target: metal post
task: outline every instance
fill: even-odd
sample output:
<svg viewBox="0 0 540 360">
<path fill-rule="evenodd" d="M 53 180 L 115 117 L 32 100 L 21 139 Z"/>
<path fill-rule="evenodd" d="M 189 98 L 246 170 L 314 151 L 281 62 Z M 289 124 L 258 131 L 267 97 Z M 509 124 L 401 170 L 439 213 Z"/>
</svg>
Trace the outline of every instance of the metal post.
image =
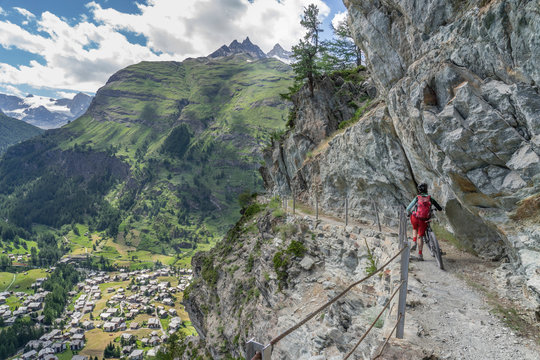
<svg viewBox="0 0 540 360">
<path fill-rule="evenodd" d="M 293 198 L 293 215 L 295 215 L 296 199 L 295 193 L 294 190 L 292 194 Z"/>
<path fill-rule="evenodd" d="M 345 225 L 348 226 L 348 197 L 346 197 L 345 202 Z"/>
<path fill-rule="evenodd" d="M 408 241 L 406 239 L 406 226 L 400 226 L 400 240 L 405 248 L 401 255 L 401 270 L 400 279 L 402 283 L 399 295 L 398 310 L 398 319 L 399 321 L 396 332 L 396 337 L 399 339 L 403 339 L 404 335 L 405 310 L 406 306 L 406 301 L 408 282 L 408 269 L 409 265 L 410 249 Z M 403 220 L 405 218 L 403 210 L 402 212 L 400 224 L 406 225 Z"/>
<path fill-rule="evenodd" d="M 399 224 L 399 248 L 402 249 L 403 247 L 403 224 L 404 226 L 403 217 L 403 211 L 401 208 L 398 212 Z"/>
<path fill-rule="evenodd" d="M 381 227 L 380 220 L 378 212 L 378 209 L 374 200 L 372 200 L 373 207 L 376 215 L 376 219 L 378 226 L 379 232 L 383 231 L 382 230 Z"/>
<path fill-rule="evenodd" d="M 246 359 L 251 360 L 255 355 L 257 351 L 262 352 L 265 346 L 257 342 L 252 337 L 246 344 Z"/>
<path fill-rule="evenodd" d="M 273 350 L 273 346 L 269 344 L 270 345 L 266 345 L 262 351 L 262 359 L 265 360 L 271 360 L 271 355 Z"/>
<path fill-rule="evenodd" d="M 318 221 L 319 215 L 319 203 L 318 194 L 316 197 L 316 221 Z"/>
</svg>

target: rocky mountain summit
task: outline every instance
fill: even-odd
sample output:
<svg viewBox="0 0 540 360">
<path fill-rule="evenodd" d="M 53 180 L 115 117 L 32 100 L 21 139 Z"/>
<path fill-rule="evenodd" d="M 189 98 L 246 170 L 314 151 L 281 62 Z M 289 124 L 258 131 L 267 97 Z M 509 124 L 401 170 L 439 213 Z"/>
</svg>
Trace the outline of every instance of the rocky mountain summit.
<svg viewBox="0 0 540 360">
<path fill-rule="evenodd" d="M 228 46 L 224 45 L 209 55 L 208 58 L 216 58 L 242 54 L 250 57 L 254 59 L 276 58 L 277 59 L 288 64 L 291 62 L 291 57 L 292 53 L 283 49 L 280 44 L 276 44 L 272 50 L 266 54 L 256 45 L 252 43 L 248 37 L 240 43 L 236 39 Z"/>
<path fill-rule="evenodd" d="M 292 52 L 286 50 L 282 48 L 281 44 L 277 44 L 265 55 L 268 57 L 276 58 L 277 59 L 288 64 L 292 63 Z"/>
<path fill-rule="evenodd" d="M 21 98 L 15 96 L 0 94 L 0 110 L 7 115 L 43 129 L 50 129 L 60 127 L 84 114 L 92 101 L 92 97 L 82 93 L 78 93 L 71 99 L 54 99 L 31 95 Z"/>
</svg>

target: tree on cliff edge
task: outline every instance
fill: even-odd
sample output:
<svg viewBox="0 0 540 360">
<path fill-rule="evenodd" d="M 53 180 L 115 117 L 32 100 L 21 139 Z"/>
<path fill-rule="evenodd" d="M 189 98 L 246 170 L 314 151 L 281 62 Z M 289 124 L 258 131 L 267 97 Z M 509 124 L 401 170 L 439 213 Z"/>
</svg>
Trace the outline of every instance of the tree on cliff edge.
<svg viewBox="0 0 540 360">
<path fill-rule="evenodd" d="M 302 82 L 307 78 L 311 96 L 314 96 L 314 78 L 320 73 L 320 69 L 317 63 L 317 56 L 321 49 L 319 38 L 319 34 L 323 31 L 320 27 L 321 23 L 318 18 L 319 10 L 317 6 L 311 3 L 304 11 L 300 24 L 306 29 L 306 33 L 296 46 L 292 46 L 293 58 L 297 61 L 292 64 L 292 67 L 296 75 L 296 82 Z"/>
<path fill-rule="evenodd" d="M 324 48 L 321 62 L 321 66 L 324 70 L 329 71 L 340 70 L 355 67 L 362 65 L 362 53 L 360 48 L 355 44 L 351 29 L 347 21 L 346 20 L 339 22 L 336 26 L 332 25 L 331 26 L 334 36 L 332 40 L 322 42 Z"/>
</svg>

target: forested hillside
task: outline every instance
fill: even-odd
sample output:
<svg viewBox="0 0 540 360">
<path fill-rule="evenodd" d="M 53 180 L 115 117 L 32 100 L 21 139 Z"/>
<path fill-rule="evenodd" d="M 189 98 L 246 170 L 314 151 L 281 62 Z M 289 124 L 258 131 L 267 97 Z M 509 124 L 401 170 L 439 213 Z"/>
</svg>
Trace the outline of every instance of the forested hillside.
<svg viewBox="0 0 540 360">
<path fill-rule="evenodd" d="M 66 224 L 86 224 L 91 232 L 102 232 L 103 236 L 132 251 L 144 250 L 162 254 L 182 253 L 188 255 L 200 244 L 208 244 L 225 231 L 239 216 L 238 194 L 260 190 L 262 185 L 256 173 L 261 159 L 261 149 L 268 141 L 272 133 L 284 127 L 288 106 L 278 95 L 286 91 L 292 80 L 289 66 L 274 59 L 254 60 L 243 54 L 218 59 L 199 58 L 178 62 L 142 62 L 115 73 L 98 92 L 86 114 L 61 129 L 51 131 L 39 138 L 17 145 L 9 150 L 0 165 L 0 215 L 14 225 L 32 233 L 38 223 L 57 229 Z M 119 257 L 118 249 L 113 248 L 104 255 L 112 259 Z"/>
<path fill-rule="evenodd" d="M 4 114 L 0 111 L 0 154 L 4 152 L 11 145 L 38 135 L 44 132 L 43 130 L 19 120 L 9 117 Z"/>
</svg>

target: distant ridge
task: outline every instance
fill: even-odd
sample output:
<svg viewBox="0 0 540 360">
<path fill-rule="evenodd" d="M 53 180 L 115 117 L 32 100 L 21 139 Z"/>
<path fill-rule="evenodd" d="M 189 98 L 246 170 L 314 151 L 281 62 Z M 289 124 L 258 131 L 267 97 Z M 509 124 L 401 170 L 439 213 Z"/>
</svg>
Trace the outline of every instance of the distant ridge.
<svg viewBox="0 0 540 360">
<path fill-rule="evenodd" d="M 50 129 L 60 127 L 84 114 L 90 104 L 92 97 L 82 93 L 78 93 L 71 99 L 53 99 L 29 94 L 24 98 L 20 98 L 15 96 L 0 94 L 0 111 L 4 112 L 6 115 L 44 129 Z"/>
<path fill-rule="evenodd" d="M 33 137 L 42 134 L 43 130 L 17 119 L 7 116 L 0 111 L 0 154 L 4 152 L 9 146 Z"/>
<path fill-rule="evenodd" d="M 280 44 L 276 44 L 270 52 L 264 53 L 260 48 L 260 47 L 252 43 L 248 36 L 241 43 L 234 39 L 229 46 L 224 45 L 209 55 L 208 58 L 217 58 L 240 54 L 247 55 L 255 59 L 275 58 L 285 63 L 290 64 L 291 62 L 291 57 L 292 53 L 283 49 L 283 48 Z"/>
</svg>

